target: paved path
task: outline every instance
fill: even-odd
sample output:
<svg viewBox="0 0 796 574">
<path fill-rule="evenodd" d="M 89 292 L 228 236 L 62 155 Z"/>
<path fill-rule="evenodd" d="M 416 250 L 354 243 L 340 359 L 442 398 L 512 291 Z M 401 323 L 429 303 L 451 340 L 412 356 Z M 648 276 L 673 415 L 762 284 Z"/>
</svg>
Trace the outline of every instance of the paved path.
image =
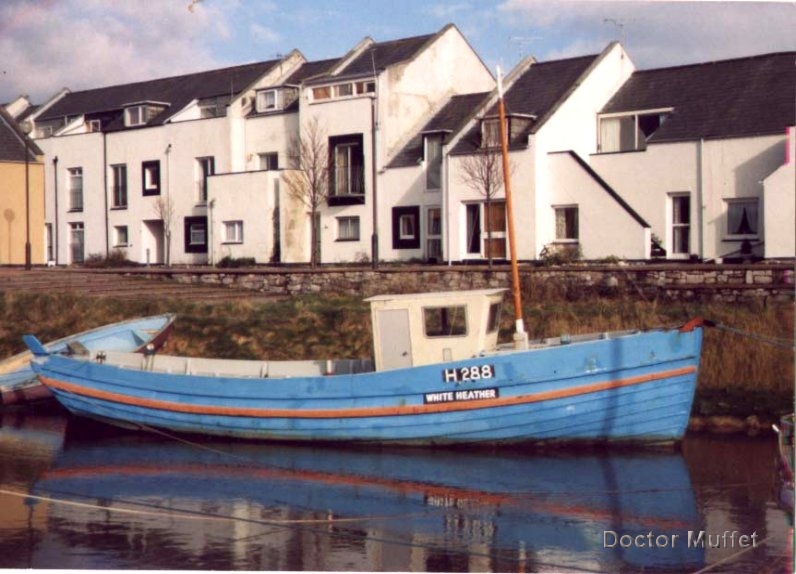
<svg viewBox="0 0 796 574">
<path fill-rule="evenodd" d="M 137 300 L 157 298 L 192 300 L 206 302 L 223 302 L 237 299 L 260 300 L 273 300 L 275 296 L 239 288 L 224 286 L 181 283 L 166 277 L 162 279 L 143 277 L 118 271 L 56 268 L 37 268 L 27 271 L 22 268 L 8 267 L 0 267 L 0 291 L 10 291 L 36 293 L 56 292 L 61 293 L 72 292 L 90 296 L 105 297 L 127 300 Z"/>
</svg>

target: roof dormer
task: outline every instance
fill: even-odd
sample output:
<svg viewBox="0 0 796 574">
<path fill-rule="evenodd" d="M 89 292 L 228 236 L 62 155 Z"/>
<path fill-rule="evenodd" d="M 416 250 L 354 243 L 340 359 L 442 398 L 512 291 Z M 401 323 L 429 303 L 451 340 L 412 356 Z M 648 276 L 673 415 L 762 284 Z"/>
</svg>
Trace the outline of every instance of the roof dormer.
<svg viewBox="0 0 796 574">
<path fill-rule="evenodd" d="M 132 103 L 124 105 L 124 123 L 125 127 L 134 127 L 146 125 L 150 121 L 166 109 L 170 105 L 162 102 L 145 101 Z"/>
</svg>

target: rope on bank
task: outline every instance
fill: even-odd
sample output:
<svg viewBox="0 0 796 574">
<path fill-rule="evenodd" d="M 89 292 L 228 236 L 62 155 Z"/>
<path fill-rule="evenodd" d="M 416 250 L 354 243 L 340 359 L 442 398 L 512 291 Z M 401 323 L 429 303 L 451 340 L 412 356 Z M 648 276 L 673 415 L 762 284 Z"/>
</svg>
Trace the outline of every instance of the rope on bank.
<svg viewBox="0 0 796 574">
<path fill-rule="evenodd" d="M 766 336 L 750 332 L 727 326 L 717 322 L 709 320 L 705 320 L 703 324 L 707 327 L 712 327 L 722 331 L 741 336 L 747 337 L 751 339 L 778 347 L 790 350 L 796 349 L 796 346 L 792 340 Z"/>
</svg>

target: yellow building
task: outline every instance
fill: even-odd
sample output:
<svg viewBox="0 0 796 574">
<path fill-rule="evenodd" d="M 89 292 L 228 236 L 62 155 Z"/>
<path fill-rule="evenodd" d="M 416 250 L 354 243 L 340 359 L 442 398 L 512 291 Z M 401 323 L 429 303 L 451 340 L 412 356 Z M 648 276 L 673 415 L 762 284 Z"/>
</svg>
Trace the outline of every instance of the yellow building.
<svg viewBox="0 0 796 574">
<path fill-rule="evenodd" d="M 44 203 L 44 168 L 42 152 L 24 132 L 21 127 L 7 111 L 0 105 L 0 265 L 40 265 L 46 263 L 45 248 Z M 28 245 L 30 255 L 27 257 Z"/>
</svg>

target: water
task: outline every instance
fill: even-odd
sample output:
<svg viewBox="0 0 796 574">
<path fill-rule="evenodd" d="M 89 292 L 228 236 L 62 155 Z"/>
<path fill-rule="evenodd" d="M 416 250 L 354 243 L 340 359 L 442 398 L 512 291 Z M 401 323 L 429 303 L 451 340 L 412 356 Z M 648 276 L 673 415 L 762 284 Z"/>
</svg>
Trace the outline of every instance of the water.
<svg viewBox="0 0 796 574">
<path fill-rule="evenodd" d="M 0 568 L 379 571 L 674 572 L 791 572 L 791 530 L 788 515 L 778 507 L 774 436 L 746 437 L 691 436 L 679 451 L 555 452 L 315 448 L 227 442 L 188 443 L 171 437 L 128 433 L 54 413 L 0 413 Z M 705 548 L 687 544 L 689 537 L 704 532 Z"/>
</svg>

